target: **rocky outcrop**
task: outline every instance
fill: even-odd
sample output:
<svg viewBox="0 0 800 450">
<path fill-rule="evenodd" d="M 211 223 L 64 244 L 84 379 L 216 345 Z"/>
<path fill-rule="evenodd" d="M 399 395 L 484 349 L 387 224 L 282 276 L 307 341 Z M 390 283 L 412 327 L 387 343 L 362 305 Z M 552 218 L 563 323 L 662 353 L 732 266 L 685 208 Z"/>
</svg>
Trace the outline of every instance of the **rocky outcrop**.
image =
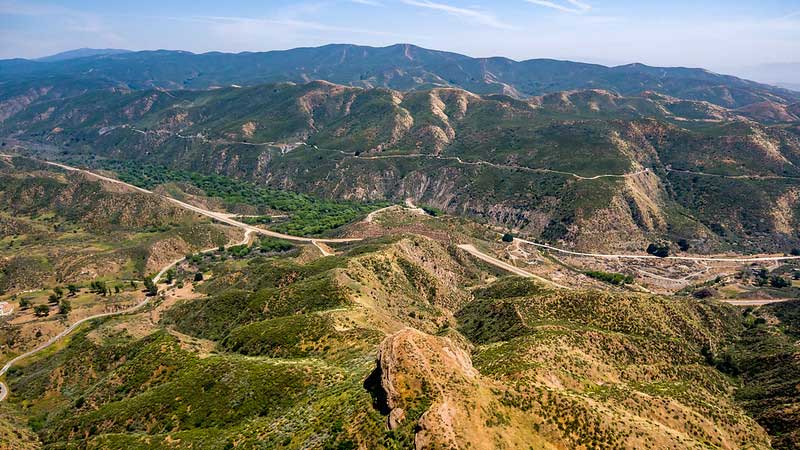
<svg viewBox="0 0 800 450">
<path fill-rule="evenodd" d="M 379 348 L 377 362 L 388 409 L 387 426 L 393 430 L 405 426 L 413 426 L 415 431 L 414 442 L 416 449 L 453 449 L 466 448 L 479 449 L 512 448 L 553 448 L 543 439 L 531 431 L 522 432 L 526 427 L 523 419 L 508 412 L 498 401 L 492 389 L 494 383 L 482 377 L 473 366 L 469 354 L 450 338 L 429 335 L 410 328 L 406 328 L 386 338 Z M 509 414 L 507 423 L 493 424 L 493 417 Z"/>
</svg>

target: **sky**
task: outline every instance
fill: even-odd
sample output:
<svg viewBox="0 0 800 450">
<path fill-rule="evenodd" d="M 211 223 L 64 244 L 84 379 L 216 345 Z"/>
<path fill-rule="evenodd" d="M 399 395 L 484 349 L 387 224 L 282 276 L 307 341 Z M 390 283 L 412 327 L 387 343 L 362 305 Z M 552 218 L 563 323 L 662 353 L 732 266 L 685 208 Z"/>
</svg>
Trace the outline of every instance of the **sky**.
<svg viewBox="0 0 800 450">
<path fill-rule="evenodd" d="M 0 0 L 0 58 L 38 57 L 76 48 L 172 49 L 196 52 L 217 51 L 229 52 L 274 50 L 339 42 L 376 46 L 409 43 L 432 49 L 453 51 L 473 56 L 504 56 L 519 60 L 534 58 L 554 58 L 613 65 L 637 62 L 658 66 L 703 67 L 720 73 L 751 74 L 767 82 L 782 81 L 763 79 L 770 76 L 789 77 L 800 71 L 785 63 L 800 63 L 800 0 L 421 0 L 307 0 L 293 1 L 255 0 L 127 0 Z"/>
</svg>

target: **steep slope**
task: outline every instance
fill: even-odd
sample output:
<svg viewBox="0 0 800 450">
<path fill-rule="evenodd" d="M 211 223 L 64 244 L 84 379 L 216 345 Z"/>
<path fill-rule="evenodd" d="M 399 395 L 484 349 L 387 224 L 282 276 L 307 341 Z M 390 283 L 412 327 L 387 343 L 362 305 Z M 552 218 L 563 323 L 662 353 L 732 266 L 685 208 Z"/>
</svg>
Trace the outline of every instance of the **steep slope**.
<svg viewBox="0 0 800 450">
<path fill-rule="evenodd" d="M 800 447 L 800 352 L 797 347 L 800 336 L 800 302 L 794 301 L 764 307 L 748 315 L 749 323 L 748 329 L 737 342 L 711 356 L 722 370 L 732 375 L 741 376 L 745 387 L 737 392 L 737 399 L 744 407 L 774 437 L 772 443 L 775 448 L 792 449 Z"/>
<path fill-rule="evenodd" d="M 738 313 L 731 308 L 684 299 L 668 299 L 651 296 L 610 294 L 595 292 L 551 292 L 521 280 L 506 280 L 477 292 L 476 299 L 457 314 L 461 331 L 476 345 L 473 356 L 477 370 L 484 376 L 507 386 L 500 402 L 539 417 L 537 431 L 568 447 L 588 446 L 678 448 L 701 448 L 707 445 L 719 448 L 769 447 L 769 440 L 763 432 L 753 432 L 754 422 L 739 410 L 731 394 L 733 386 L 702 358 L 703 347 L 720 348 L 741 330 Z"/>
<path fill-rule="evenodd" d="M 461 448 L 469 443 L 477 448 L 576 448 L 598 446 L 668 448 L 770 448 L 767 434 L 733 401 L 734 383 L 708 362 L 708 354 L 718 351 L 745 329 L 745 319 L 732 307 L 682 298 L 549 290 L 526 279 L 504 278 L 489 284 L 492 275 L 456 248 L 417 235 L 348 245 L 340 256 L 304 261 L 303 257 L 276 257 L 217 262 L 212 270 L 216 276 L 198 288 L 206 297 L 154 306 L 155 310 L 81 330 L 63 347 L 9 373 L 14 413 L 27 417 L 45 448 L 59 448 L 67 443 L 85 448 L 200 448 L 278 446 L 288 448 Z M 155 311 L 163 319 L 157 324 L 149 321 Z"/>
<path fill-rule="evenodd" d="M 172 167 L 249 179 L 275 187 L 341 199 L 402 201 L 408 198 L 455 213 L 479 218 L 551 241 L 560 240 L 585 250 L 604 242 L 607 248 L 632 250 L 644 248 L 655 239 L 690 240 L 695 249 L 708 250 L 734 247 L 746 250 L 786 251 L 800 243 L 795 232 L 799 198 L 795 192 L 800 170 L 800 141 L 798 127 L 764 125 L 741 118 L 738 112 L 703 102 L 682 100 L 650 92 L 640 97 L 624 97 L 598 89 L 550 94 L 523 101 L 506 96 L 478 96 L 459 89 L 442 89 L 405 93 L 389 90 L 346 87 L 319 81 L 301 85 L 283 84 L 205 91 L 170 91 L 96 92 L 65 100 L 34 105 L 4 121 L 0 134 L 60 146 L 60 151 L 47 157 L 105 158 L 163 164 Z"/>
</svg>

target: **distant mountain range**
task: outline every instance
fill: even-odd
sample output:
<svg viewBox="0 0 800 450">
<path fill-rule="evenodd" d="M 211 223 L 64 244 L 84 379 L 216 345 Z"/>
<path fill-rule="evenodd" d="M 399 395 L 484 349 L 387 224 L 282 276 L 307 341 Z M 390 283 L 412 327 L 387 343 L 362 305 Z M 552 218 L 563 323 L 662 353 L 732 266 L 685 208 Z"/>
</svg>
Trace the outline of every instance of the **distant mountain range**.
<svg viewBox="0 0 800 450">
<path fill-rule="evenodd" d="M 731 109 L 767 101 L 786 105 L 800 101 L 800 93 L 780 88 L 694 68 L 663 68 L 634 64 L 614 67 L 548 59 L 517 61 L 502 57 L 476 58 L 454 53 L 426 49 L 407 44 L 399 44 L 380 48 L 343 44 L 333 44 L 320 47 L 254 53 L 248 52 L 235 54 L 214 52 L 201 54 L 166 50 L 133 52 L 109 49 L 103 50 L 81 49 L 37 60 L 13 59 L 0 61 L 0 81 L 6 88 L 17 83 L 33 84 L 86 82 L 94 86 L 123 87 L 134 90 L 151 88 L 172 89 L 204 89 L 233 85 L 252 85 L 277 82 L 305 82 L 319 80 L 359 87 L 383 87 L 404 91 L 428 89 L 436 87 L 457 87 L 479 94 L 503 94 L 521 98 L 568 90 L 585 89 L 605 89 L 621 95 L 635 95 L 649 91 L 684 99 L 705 101 Z"/>
<path fill-rule="evenodd" d="M 130 53 L 130 50 L 120 49 L 103 49 L 81 48 L 58 53 L 36 59 L 36 61 L 43 62 L 53 62 L 69 60 L 79 58 L 97 56 L 102 56 L 126 53 Z"/>
</svg>

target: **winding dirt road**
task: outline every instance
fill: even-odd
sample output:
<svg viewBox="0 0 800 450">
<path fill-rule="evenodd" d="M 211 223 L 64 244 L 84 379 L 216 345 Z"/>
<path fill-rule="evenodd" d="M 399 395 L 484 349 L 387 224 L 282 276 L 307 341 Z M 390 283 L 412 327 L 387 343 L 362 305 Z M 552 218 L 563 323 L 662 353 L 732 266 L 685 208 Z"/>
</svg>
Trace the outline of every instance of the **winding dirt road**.
<svg viewBox="0 0 800 450">
<path fill-rule="evenodd" d="M 293 241 L 312 243 L 316 242 L 325 243 L 338 243 L 353 242 L 363 240 L 359 238 L 314 238 L 293 236 L 264 229 L 246 224 L 231 218 L 228 213 L 215 212 L 198 207 L 165 195 L 156 194 L 152 191 L 112 178 L 101 175 L 91 171 L 74 167 L 59 163 L 42 160 L 37 161 L 69 171 L 76 172 L 80 172 L 101 180 L 125 186 L 140 192 L 159 196 L 164 199 L 173 203 L 180 207 L 230 225 L 255 233 L 277 238 Z M 1 156 L 11 156 L 9 155 L 0 155 Z"/>
<path fill-rule="evenodd" d="M 667 168 L 666 171 L 671 172 L 680 173 L 700 176 L 713 177 L 736 180 L 748 179 L 753 180 L 792 180 L 799 181 L 800 177 L 773 175 L 728 175 L 716 174 L 699 171 L 694 171 L 677 169 Z"/>
<path fill-rule="evenodd" d="M 99 314 L 84 318 L 74 323 L 60 333 L 34 349 L 20 355 L 8 361 L 0 370 L 0 378 L 16 363 L 35 354 L 40 352 L 54 344 L 69 334 L 83 324 L 92 320 L 135 312 L 148 304 L 150 299 L 146 297 L 143 301 L 129 308 L 119 311 Z M 155 284 L 158 284 L 167 271 L 187 258 L 183 257 L 170 263 L 162 268 L 152 279 Z M 248 244 L 252 234 L 252 230 L 246 230 L 242 241 L 227 245 L 226 247 Z M 6 385 L 0 381 L 0 403 L 5 399 L 9 391 Z M 219 246 L 201 250 L 201 253 L 208 253 L 218 250 Z"/>
<path fill-rule="evenodd" d="M 564 289 L 572 289 L 552 281 L 529 272 L 512 265 L 496 258 L 480 251 L 474 245 L 468 244 L 462 244 L 457 247 L 471 254 L 481 260 L 516 275 L 528 278 L 532 278 L 549 285 Z"/>
<path fill-rule="evenodd" d="M 86 170 L 54 162 L 39 160 L 43 163 L 69 171 L 80 172 L 104 181 L 121 185 L 142 193 L 157 195 L 183 208 L 211 218 L 220 222 L 237 227 L 245 231 L 244 239 L 241 243 L 245 244 L 249 242 L 251 234 L 255 233 L 287 240 L 311 243 L 319 249 L 325 257 L 334 254 L 325 248 L 324 243 L 338 243 L 360 241 L 360 238 L 326 239 L 311 238 L 292 236 L 255 227 L 232 219 L 228 214 L 210 211 L 167 196 L 157 194 L 149 190 Z M 125 310 L 95 315 L 80 320 L 74 323 L 60 333 L 39 346 L 8 361 L 0 370 L 0 378 L 16 363 L 37 353 L 51 346 L 83 324 L 91 320 L 134 312 L 148 304 L 149 299 L 145 298 L 142 302 Z M 153 278 L 154 283 L 158 283 L 168 270 L 186 258 L 181 258 L 171 262 L 160 270 Z M 0 381 L 0 402 L 8 396 L 8 387 Z M 202 250 L 206 252 L 214 251 L 218 247 Z M 11 157 L 12 155 L 0 154 L 0 157 Z"/>
<path fill-rule="evenodd" d="M 287 240 L 311 243 L 317 247 L 325 257 L 332 254 L 323 244 L 361 241 L 361 238 L 323 239 L 292 236 L 252 226 L 232 219 L 229 214 L 211 211 L 186 203 L 168 196 L 157 194 L 149 190 L 86 170 L 54 162 L 39 160 L 43 163 L 69 171 L 80 172 L 101 180 L 125 186 L 136 191 L 159 196 L 183 208 L 218 221 L 245 230 L 243 243 L 247 243 L 252 233 L 260 234 Z M 572 251 L 523 239 L 515 238 L 520 242 L 558 252 L 578 256 L 613 259 L 665 259 L 693 261 L 748 262 L 792 260 L 799 260 L 800 256 L 762 257 L 698 257 L 670 256 L 662 258 L 653 255 L 603 254 Z M 484 161 L 466 162 L 457 157 L 444 157 L 433 155 L 417 154 L 364 157 L 347 154 L 355 158 L 372 159 L 423 157 L 454 160 L 463 165 L 483 165 L 508 169 L 555 173 L 571 176 L 581 180 L 593 180 L 603 178 L 623 178 L 648 172 L 648 168 L 628 174 L 616 175 L 609 174 L 586 177 L 573 173 L 547 169 L 541 169 L 499 164 Z M 148 304 L 147 298 L 140 303 L 125 310 L 95 315 L 79 320 L 60 333 L 38 347 L 8 361 L 0 370 L 0 378 L 17 362 L 44 350 L 72 332 L 82 324 L 95 319 L 134 312 Z M 560 288 L 569 288 L 514 266 L 482 252 L 469 243 L 457 246 L 478 258 L 497 267 L 517 275 L 535 279 Z M 743 306 L 757 306 L 791 299 L 774 299 L 772 300 L 728 300 L 727 303 Z M 157 284 L 167 271 L 185 258 L 181 258 L 172 262 L 163 268 L 153 279 Z M 8 387 L 0 381 L 0 402 L 8 396 Z M 372 221 L 378 210 L 367 216 L 367 221 Z M 204 252 L 214 251 L 217 247 L 204 250 Z M 13 156 L 0 154 L 0 158 Z"/>
<path fill-rule="evenodd" d="M 735 299 L 719 300 L 722 302 L 735 306 L 760 306 L 797 300 L 798 299 L 785 298 L 787 299 Z"/>
<path fill-rule="evenodd" d="M 508 170 L 520 170 L 528 172 L 541 173 L 550 173 L 570 176 L 578 180 L 595 180 L 605 178 L 622 178 L 631 177 L 650 172 L 647 168 L 634 172 L 622 174 L 604 174 L 593 176 L 584 176 L 570 172 L 544 168 L 534 168 L 523 166 L 508 164 L 495 163 L 482 160 L 466 161 L 457 156 L 445 156 L 430 154 L 416 153 L 388 155 L 363 156 L 352 153 L 339 150 L 341 154 L 357 159 L 368 160 L 398 159 L 415 158 L 424 158 L 454 161 L 461 165 L 481 166 L 485 166 Z"/>
</svg>

